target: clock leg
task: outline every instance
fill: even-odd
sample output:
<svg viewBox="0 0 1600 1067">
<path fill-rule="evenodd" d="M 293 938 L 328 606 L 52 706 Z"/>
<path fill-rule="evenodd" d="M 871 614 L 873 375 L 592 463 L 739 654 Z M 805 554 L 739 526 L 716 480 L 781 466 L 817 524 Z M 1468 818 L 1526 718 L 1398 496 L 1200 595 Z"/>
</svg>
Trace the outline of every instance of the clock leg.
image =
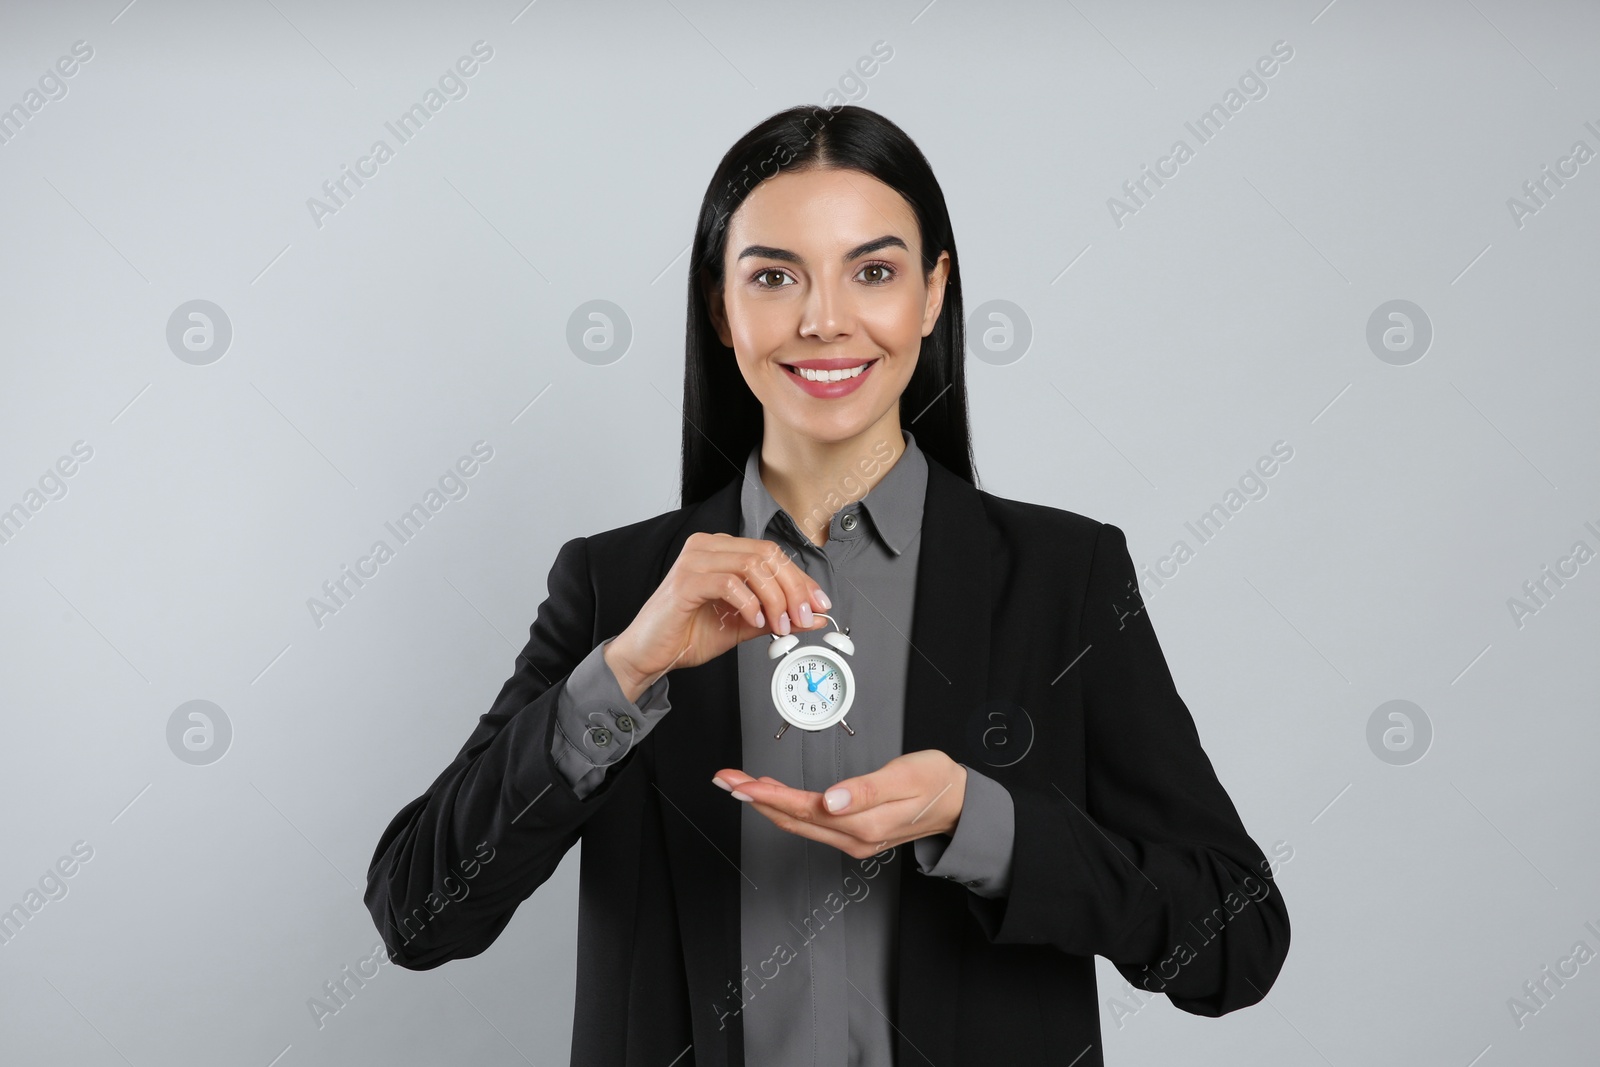
<svg viewBox="0 0 1600 1067">
<path fill-rule="evenodd" d="M 851 737 L 855 736 L 855 732 L 845 720 L 841 719 L 839 724 Z"/>
<path fill-rule="evenodd" d="M 775 740 L 780 740 L 788 729 L 790 725 L 787 721 L 775 736 Z"/>
</svg>

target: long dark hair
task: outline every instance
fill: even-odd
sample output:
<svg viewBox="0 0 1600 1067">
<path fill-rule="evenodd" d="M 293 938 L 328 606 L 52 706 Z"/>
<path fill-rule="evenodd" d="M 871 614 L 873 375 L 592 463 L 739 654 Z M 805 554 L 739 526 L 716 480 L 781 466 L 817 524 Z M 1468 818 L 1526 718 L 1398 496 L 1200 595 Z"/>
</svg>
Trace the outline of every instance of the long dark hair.
<svg viewBox="0 0 1600 1067">
<path fill-rule="evenodd" d="M 722 286 L 728 221 L 756 185 L 784 169 L 794 172 L 824 167 L 858 170 L 879 180 L 904 196 L 918 219 L 923 270 L 931 273 L 942 251 L 950 253 L 949 271 L 940 315 L 930 335 L 923 339 L 917 366 L 900 399 L 901 424 L 914 433 L 920 450 L 968 482 L 975 484 L 964 377 L 964 329 L 959 260 L 943 193 L 924 155 L 902 129 L 878 113 L 852 104 L 829 108 L 801 105 L 775 114 L 751 129 L 726 152 L 706 189 L 692 247 L 688 285 L 682 455 L 682 506 L 700 502 L 741 474 L 746 457 L 762 438 L 763 408 L 742 377 L 732 349 L 722 344 L 710 318 L 707 289 Z"/>
</svg>

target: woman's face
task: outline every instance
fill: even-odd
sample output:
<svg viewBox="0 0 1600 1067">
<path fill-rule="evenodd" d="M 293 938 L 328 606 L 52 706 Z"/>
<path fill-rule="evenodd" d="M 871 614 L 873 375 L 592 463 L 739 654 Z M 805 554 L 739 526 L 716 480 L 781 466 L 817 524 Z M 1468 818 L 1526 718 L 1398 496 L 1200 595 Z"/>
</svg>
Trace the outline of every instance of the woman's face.
<svg viewBox="0 0 1600 1067">
<path fill-rule="evenodd" d="M 860 171 L 827 168 L 779 174 L 759 184 L 729 220 L 722 290 L 709 294 L 711 318 L 723 343 L 733 349 L 743 377 L 764 408 L 769 430 L 775 422 L 805 437 L 827 442 L 845 441 L 867 432 L 893 411 L 915 368 L 922 340 L 937 322 L 949 266 L 949 252 L 942 253 L 929 280 L 921 273 L 919 229 L 911 206 L 891 187 Z M 860 367 L 855 378 L 833 382 L 810 382 L 796 373 L 799 367 L 848 372 Z"/>
</svg>

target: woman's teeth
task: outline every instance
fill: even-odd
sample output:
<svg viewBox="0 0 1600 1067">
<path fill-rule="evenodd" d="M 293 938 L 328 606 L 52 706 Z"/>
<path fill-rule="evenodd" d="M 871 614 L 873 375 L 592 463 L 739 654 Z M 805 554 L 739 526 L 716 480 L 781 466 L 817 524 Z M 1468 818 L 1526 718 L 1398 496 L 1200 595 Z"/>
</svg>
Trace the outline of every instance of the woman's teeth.
<svg viewBox="0 0 1600 1067">
<path fill-rule="evenodd" d="M 856 377 L 877 361 L 873 360 L 848 370 L 820 371 L 790 366 L 788 370 L 811 381 L 818 382 L 825 382 L 838 381 Z"/>
</svg>

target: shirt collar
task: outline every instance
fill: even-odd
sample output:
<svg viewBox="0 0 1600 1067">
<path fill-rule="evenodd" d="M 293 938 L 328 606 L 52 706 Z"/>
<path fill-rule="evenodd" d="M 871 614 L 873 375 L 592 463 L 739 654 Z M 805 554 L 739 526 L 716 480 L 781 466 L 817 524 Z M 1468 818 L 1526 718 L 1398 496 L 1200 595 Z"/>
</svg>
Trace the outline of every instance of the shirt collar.
<svg viewBox="0 0 1600 1067">
<path fill-rule="evenodd" d="M 902 427 L 903 452 L 894 464 L 859 502 L 883 542 L 897 557 L 908 547 L 922 526 L 928 470 L 926 459 L 910 431 Z M 741 506 L 744 528 L 755 532 L 754 537 L 766 537 L 770 523 L 781 510 L 791 524 L 794 520 L 775 500 L 760 478 L 760 442 L 749 453 L 744 467 Z M 845 503 L 839 510 L 852 506 Z"/>
</svg>

